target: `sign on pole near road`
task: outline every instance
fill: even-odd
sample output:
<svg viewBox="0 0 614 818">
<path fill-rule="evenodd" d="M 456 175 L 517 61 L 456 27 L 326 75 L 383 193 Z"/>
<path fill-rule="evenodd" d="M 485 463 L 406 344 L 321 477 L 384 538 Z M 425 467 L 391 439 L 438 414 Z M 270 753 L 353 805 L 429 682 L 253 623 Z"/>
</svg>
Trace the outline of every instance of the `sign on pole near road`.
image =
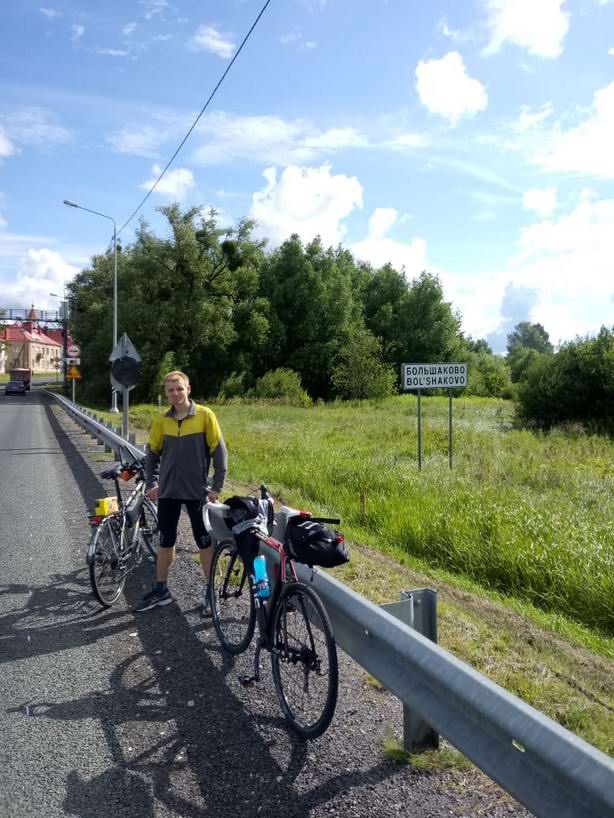
<svg viewBox="0 0 614 818">
<path fill-rule="evenodd" d="M 430 364 L 403 364 L 402 380 L 404 391 L 419 390 L 433 388 L 461 388 L 468 385 L 468 365 L 464 363 L 432 363 Z"/>
<path fill-rule="evenodd" d="M 422 435 L 421 412 L 421 393 L 422 389 L 444 388 L 448 389 L 449 405 L 448 432 L 448 453 L 449 467 L 452 468 L 452 389 L 466 387 L 468 383 L 468 363 L 443 362 L 441 363 L 424 363 L 402 364 L 401 369 L 401 380 L 404 391 L 417 391 L 417 421 L 418 443 L 418 470 L 422 468 Z"/>
<path fill-rule="evenodd" d="M 63 359 L 65 363 L 69 366 L 79 366 L 80 364 L 80 358 L 78 357 L 68 357 Z"/>
<path fill-rule="evenodd" d="M 67 356 L 72 358 L 81 356 L 80 355 L 80 347 L 75 344 L 70 344 L 67 348 Z"/>
</svg>

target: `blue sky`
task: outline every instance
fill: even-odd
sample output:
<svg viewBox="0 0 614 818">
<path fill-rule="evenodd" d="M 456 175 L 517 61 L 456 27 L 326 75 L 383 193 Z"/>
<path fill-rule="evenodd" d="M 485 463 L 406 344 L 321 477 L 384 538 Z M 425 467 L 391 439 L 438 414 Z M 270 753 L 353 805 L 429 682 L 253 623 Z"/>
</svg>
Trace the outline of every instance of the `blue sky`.
<svg viewBox="0 0 614 818">
<path fill-rule="evenodd" d="M 614 323 L 614 0 L 273 0 L 210 107 L 140 214 L 159 232 L 165 229 L 156 207 L 172 201 L 218 208 L 223 224 L 251 215 L 272 248 L 296 231 L 307 241 L 319 233 L 326 245 L 341 243 L 376 266 L 390 261 L 412 278 L 425 268 L 441 276 L 446 296 L 462 314 L 464 331 L 504 349 L 506 335 L 519 320 L 541 321 L 555 343 Z M 2 0 L 0 43 L 0 306 L 52 308 L 58 301 L 50 296 L 110 242 L 110 222 L 61 205 L 65 197 L 125 222 L 178 145 L 263 5 L 263 0 L 108 0 L 104 4 L 75 0 Z M 137 218 L 121 232 L 122 241 L 131 241 Z"/>
</svg>

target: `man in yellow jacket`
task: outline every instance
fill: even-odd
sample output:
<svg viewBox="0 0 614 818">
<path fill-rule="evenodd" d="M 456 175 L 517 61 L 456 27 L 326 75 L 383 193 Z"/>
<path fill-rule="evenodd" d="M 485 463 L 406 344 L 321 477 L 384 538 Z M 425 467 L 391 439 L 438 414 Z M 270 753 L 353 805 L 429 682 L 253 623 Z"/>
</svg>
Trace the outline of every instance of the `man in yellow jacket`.
<svg viewBox="0 0 614 818">
<path fill-rule="evenodd" d="M 223 487 L 227 469 L 227 449 L 216 417 L 211 409 L 194 403 L 190 398 L 191 387 L 187 375 L 179 371 L 174 371 L 165 376 L 164 383 L 165 394 L 171 406 L 166 413 L 155 418 L 150 431 L 145 462 L 147 497 L 158 504 L 158 520 L 160 532 L 160 547 L 158 551 L 156 570 L 156 584 L 134 608 L 138 613 L 171 603 L 173 598 L 167 586 L 168 574 L 174 558 L 178 525 L 182 504 L 188 512 L 195 541 L 199 550 L 204 577 L 208 581 L 212 555 L 211 540 L 205 528 L 202 513 L 203 502 L 216 500 Z M 206 586 L 202 595 L 206 613 L 210 614 Z M 212 484 L 208 487 L 208 474 L 211 463 L 213 467 Z"/>
</svg>

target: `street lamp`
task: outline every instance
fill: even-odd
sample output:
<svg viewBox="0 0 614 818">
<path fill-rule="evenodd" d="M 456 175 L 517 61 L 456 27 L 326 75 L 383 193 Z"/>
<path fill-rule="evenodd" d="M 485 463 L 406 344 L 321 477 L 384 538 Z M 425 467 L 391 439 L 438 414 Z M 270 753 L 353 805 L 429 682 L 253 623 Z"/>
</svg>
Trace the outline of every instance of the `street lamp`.
<svg viewBox="0 0 614 818">
<path fill-rule="evenodd" d="M 115 348 L 118 340 L 117 335 L 117 311 L 118 303 L 117 280 L 117 233 L 116 222 L 112 217 L 94 210 L 85 207 L 66 199 L 62 202 L 67 206 L 83 210 L 100 216 L 109 220 L 113 223 L 113 242 L 114 264 L 113 293 L 113 348 Z M 112 399 L 111 412 L 118 413 L 117 402 L 117 392 L 112 388 Z"/>
<path fill-rule="evenodd" d="M 68 383 L 67 378 L 67 364 L 66 360 L 67 356 L 68 334 L 68 302 L 66 298 L 66 284 L 63 282 L 63 295 L 61 296 L 58 294 L 50 292 L 49 296 L 60 299 L 60 308 L 59 315 L 63 322 L 63 336 L 62 353 L 63 359 L 62 363 L 63 375 L 63 381 L 64 389 L 66 392 Z M 57 368 L 56 370 L 56 377 L 57 375 Z"/>
</svg>

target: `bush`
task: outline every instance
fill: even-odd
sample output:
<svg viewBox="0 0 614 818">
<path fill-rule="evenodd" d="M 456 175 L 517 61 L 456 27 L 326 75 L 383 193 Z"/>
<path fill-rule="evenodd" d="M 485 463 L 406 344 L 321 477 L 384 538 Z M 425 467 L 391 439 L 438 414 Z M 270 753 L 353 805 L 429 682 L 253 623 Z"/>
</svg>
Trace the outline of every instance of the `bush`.
<svg viewBox="0 0 614 818">
<path fill-rule="evenodd" d="M 504 359 L 485 351 L 470 352 L 466 355 L 468 363 L 468 387 L 463 391 L 465 395 L 485 397 L 495 397 L 509 399 L 513 393 L 513 386 L 511 381 L 509 368 Z"/>
<path fill-rule="evenodd" d="M 358 329 L 348 335 L 337 357 L 330 377 L 337 396 L 347 400 L 355 400 L 386 397 L 392 394 L 395 388 L 396 374 L 392 366 L 384 363 L 381 358 L 381 342 L 366 329 Z"/>
<path fill-rule="evenodd" d="M 151 397 L 156 404 L 160 395 L 164 403 L 165 398 L 164 389 L 164 378 L 168 373 L 177 369 L 174 352 L 168 351 L 163 357 L 156 376 L 153 383 L 151 393 Z"/>
<path fill-rule="evenodd" d="M 309 405 L 311 401 L 307 393 L 302 387 L 299 375 L 293 370 L 286 368 L 278 368 L 265 374 L 257 380 L 253 389 L 249 390 L 248 396 L 261 399 L 270 399 L 294 405 Z"/>
<path fill-rule="evenodd" d="M 554 355 L 542 356 L 531 365 L 519 386 L 518 397 L 518 413 L 522 420 L 532 422 L 546 428 L 561 424 L 578 422 L 597 429 L 613 432 L 612 406 L 614 401 L 614 332 L 603 327 L 596 338 L 580 338 L 566 344 Z"/>
<path fill-rule="evenodd" d="M 229 377 L 224 380 L 219 391 L 218 396 L 220 399 L 225 400 L 245 396 L 247 389 L 245 382 L 246 378 L 246 372 L 233 372 Z"/>
</svg>

